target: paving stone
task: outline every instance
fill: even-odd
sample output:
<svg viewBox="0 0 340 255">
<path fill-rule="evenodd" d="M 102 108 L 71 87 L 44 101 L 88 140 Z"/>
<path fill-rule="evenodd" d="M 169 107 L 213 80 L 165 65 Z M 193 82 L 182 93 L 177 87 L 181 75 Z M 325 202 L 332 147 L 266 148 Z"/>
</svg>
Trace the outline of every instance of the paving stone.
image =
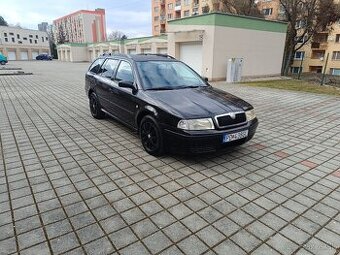
<svg viewBox="0 0 340 255">
<path fill-rule="evenodd" d="M 151 252 L 153 254 L 155 254 L 163 250 L 171 245 L 173 243 L 161 232 L 157 232 L 152 235 L 144 239 L 143 238 L 143 242 L 148 248 Z"/>
<path fill-rule="evenodd" d="M 132 243 L 138 240 L 134 233 L 133 233 L 129 227 L 125 227 L 127 228 L 122 229 L 111 234 L 110 235 L 109 237 L 110 239 L 113 243 L 116 248 L 119 249 L 123 248 Z"/>
<path fill-rule="evenodd" d="M 44 255 L 51 254 L 47 242 L 45 242 L 20 251 L 20 254 L 27 255 Z"/>
<path fill-rule="evenodd" d="M 215 246 L 214 251 L 218 254 L 227 254 L 242 255 L 246 255 L 246 252 L 242 250 L 242 249 L 230 240 L 227 240 L 223 242 L 216 247 Z"/>
<path fill-rule="evenodd" d="M 154 223 L 149 219 L 145 219 L 131 226 L 132 229 L 135 234 L 141 239 L 145 238 L 145 237 L 150 235 L 157 231 L 158 229 Z"/>
<path fill-rule="evenodd" d="M 18 237 L 19 249 L 21 250 L 39 243 L 45 241 L 45 236 L 42 228 L 38 228 L 40 229 L 33 230 L 29 232 L 23 233 L 25 234 L 18 235 Z"/>
<path fill-rule="evenodd" d="M 77 231 L 77 234 L 82 244 L 85 244 L 98 238 L 104 235 L 103 231 L 101 229 L 98 224 L 94 224 L 89 226 L 88 226 Z"/>
<path fill-rule="evenodd" d="M 294 243 L 280 234 L 277 234 L 272 237 L 266 242 L 267 244 L 283 254 L 292 254 L 299 246 Z"/>
<path fill-rule="evenodd" d="M 183 239 L 191 234 L 191 233 L 184 225 L 179 222 L 175 222 L 175 223 L 163 229 L 164 233 L 175 243 L 182 239 Z"/>
<path fill-rule="evenodd" d="M 201 254 L 207 250 L 208 248 L 206 245 L 195 236 L 190 236 L 177 244 L 185 254 Z"/>
<path fill-rule="evenodd" d="M 199 231 L 197 234 L 198 237 L 211 247 L 216 245 L 218 243 L 225 239 L 225 236 L 221 234 L 221 233 L 211 226 L 209 226 Z"/>
<path fill-rule="evenodd" d="M 60 254 L 75 248 L 80 245 L 74 233 L 70 233 L 57 238 L 51 240 L 51 246 L 54 254 Z"/>
<path fill-rule="evenodd" d="M 119 251 L 121 255 L 130 255 L 134 254 L 147 255 L 151 254 L 142 244 L 141 242 L 136 242 Z"/>
</svg>

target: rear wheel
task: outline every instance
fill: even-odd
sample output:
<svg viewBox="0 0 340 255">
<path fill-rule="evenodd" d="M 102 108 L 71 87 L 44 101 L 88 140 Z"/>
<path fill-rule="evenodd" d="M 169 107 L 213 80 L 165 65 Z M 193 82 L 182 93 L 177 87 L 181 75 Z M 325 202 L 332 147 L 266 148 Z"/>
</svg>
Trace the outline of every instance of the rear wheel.
<svg viewBox="0 0 340 255">
<path fill-rule="evenodd" d="M 91 114 L 94 118 L 99 119 L 103 119 L 105 117 L 105 113 L 101 110 L 101 106 L 95 93 L 91 93 L 90 97 L 89 98 L 89 103 Z"/>
<path fill-rule="evenodd" d="M 139 127 L 140 137 L 142 144 L 145 150 L 150 154 L 154 156 L 161 156 L 164 152 L 163 138 L 161 132 L 161 131 L 157 122 L 153 117 L 149 116 L 145 116 L 142 120 Z"/>
<path fill-rule="evenodd" d="M 5 61 L 1 61 L 0 63 L 1 65 L 5 65 L 7 63 Z"/>
</svg>

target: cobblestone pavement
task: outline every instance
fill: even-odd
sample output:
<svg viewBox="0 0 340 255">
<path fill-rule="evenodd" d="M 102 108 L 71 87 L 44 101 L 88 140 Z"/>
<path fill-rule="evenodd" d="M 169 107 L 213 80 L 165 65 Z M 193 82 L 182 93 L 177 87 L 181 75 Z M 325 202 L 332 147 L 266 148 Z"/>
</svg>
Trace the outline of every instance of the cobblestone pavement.
<svg viewBox="0 0 340 255">
<path fill-rule="evenodd" d="M 246 145 L 209 155 L 187 157 L 172 155 L 157 158 L 147 155 L 142 148 L 137 135 L 112 119 L 97 121 L 90 116 L 84 91 L 84 73 L 88 65 L 54 62 L 18 62 L 8 65 L 22 67 L 26 71 L 34 71 L 34 76 L 0 76 L 0 254 L 132 254 L 262 254 L 338 254 L 340 249 L 340 100 L 336 97 L 231 85 L 218 85 L 252 103 L 256 108 L 261 123 L 254 139 Z"/>
</svg>

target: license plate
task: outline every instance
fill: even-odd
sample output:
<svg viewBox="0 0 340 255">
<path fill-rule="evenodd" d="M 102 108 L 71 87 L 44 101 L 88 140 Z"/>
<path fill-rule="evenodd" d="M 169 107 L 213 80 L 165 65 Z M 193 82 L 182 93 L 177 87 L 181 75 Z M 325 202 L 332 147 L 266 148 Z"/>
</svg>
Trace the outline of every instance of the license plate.
<svg viewBox="0 0 340 255">
<path fill-rule="evenodd" d="M 223 141 L 221 142 L 226 143 L 242 139 L 248 137 L 248 130 L 245 130 L 240 132 L 229 134 L 223 134 Z"/>
</svg>

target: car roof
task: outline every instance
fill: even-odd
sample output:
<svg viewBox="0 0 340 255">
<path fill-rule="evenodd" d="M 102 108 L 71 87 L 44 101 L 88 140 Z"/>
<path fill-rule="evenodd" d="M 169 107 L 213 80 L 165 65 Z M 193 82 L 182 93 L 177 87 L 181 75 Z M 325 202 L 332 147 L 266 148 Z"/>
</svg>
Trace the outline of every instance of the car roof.
<svg viewBox="0 0 340 255">
<path fill-rule="evenodd" d="M 106 58 L 115 58 L 131 60 L 138 62 L 149 61 L 177 61 L 176 59 L 168 55 L 164 54 L 122 54 L 113 54 L 111 55 L 105 55 L 101 57 Z"/>
</svg>

